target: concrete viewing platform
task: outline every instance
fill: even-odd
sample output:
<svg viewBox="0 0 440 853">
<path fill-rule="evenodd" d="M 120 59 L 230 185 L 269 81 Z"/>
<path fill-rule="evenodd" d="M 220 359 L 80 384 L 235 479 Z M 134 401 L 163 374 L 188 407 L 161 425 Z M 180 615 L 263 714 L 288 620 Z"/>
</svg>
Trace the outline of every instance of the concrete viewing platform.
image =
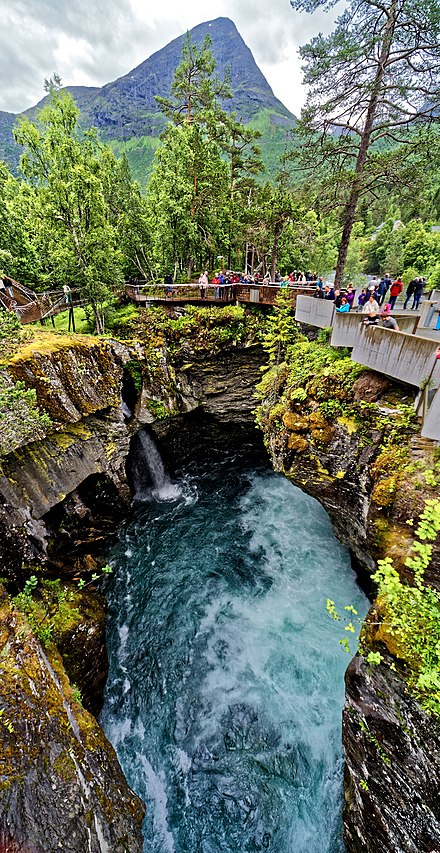
<svg viewBox="0 0 440 853">
<path fill-rule="evenodd" d="M 376 325 L 364 326 L 361 321 L 363 316 L 361 312 L 337 313 L 332 302 L 298 295 L 295 316 L 298 321 L 322 328 L 331 328 L 331 346 L 351 348 L 351 360 L 420 390 L 416 400 L 416 410 L 422 419 L 422 437 L 440 442 L 440 360 L 436 358 L 436 351 L 440 344 L 440 330 L 435 329 L 440 307 L 440 293 L 434 292 L 431 299 L 425 301 L 418 312 L 406 311 L 399 305 L 391 312 L 399 326 L 399 332 Z"/>
</svg>

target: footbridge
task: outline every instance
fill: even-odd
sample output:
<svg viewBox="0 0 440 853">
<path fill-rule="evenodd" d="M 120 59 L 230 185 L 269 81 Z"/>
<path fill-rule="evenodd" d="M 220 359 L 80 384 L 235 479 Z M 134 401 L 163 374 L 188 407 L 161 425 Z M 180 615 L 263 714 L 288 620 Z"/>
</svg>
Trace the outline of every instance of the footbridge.
<svg viewBox="0 0 440 853">
<path fill-rule="evenodd" d="M 3 286 L 0 290 L 0 306 L 15 313 L 23 325 L 38 321 L 43 321 L 67 310 L 87 304 L 78 288 L 72 288 L 66 293 L 63 289 L 47 291 L 43 293 L 37 293 L 9 277 L 3 276 Z"/>
<path fill-rule="evenodd" d="M 136 284 L 126 284 L 125 289 L 126 296 L 137 304 L 145 306 L 149 304 L 174 304 L 178 305 L 191 304 L 203 305 L 246 304 L 256 304 L 266 306 L 274 305 L 278 292 L 283 289 L 288 295 L 294 308 L 298 294 L 312 296 L 316 289 L 316 282 L 296 283 L 287 286 L 274 283 L 239 283 L 219 285 L 211 284 L 203 288 L 197 283 L 188 283 L 168 285 L 159 285 L 142 283 Z"/>
</svg>

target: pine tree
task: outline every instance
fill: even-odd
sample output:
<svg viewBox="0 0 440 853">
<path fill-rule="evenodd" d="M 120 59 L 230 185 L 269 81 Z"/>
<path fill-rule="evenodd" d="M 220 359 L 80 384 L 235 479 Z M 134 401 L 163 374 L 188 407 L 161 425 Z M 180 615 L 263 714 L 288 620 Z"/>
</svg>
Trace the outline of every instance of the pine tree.
<svg viewBox="0 0 440 853">
<path fill-rule="evenodd" d="M 351 234 L 359 201 L 365 193 L 373 193 L 388 184 L 391 177 L 401 181 L 402 162 L 414 156 L 423 148 L 427 156 L 439 139 L 435 132 L 429 133 L 438 119 L 440 104 L 440 3 L 436 0 L 383 0 L 348 0 L 345 10 L 337 20 L 334 32 L 327 37 L 320 34 L 299 50 L 305 66 L 304 82 L 309 86 L 309 94 L 298 130 L 305 162 L 315 171 L 324 163 L 327 170 L 333 166 L 333 179 L 343 198 L 342 235 L 334 283 L 341 284 Z M 322 6 L 330 8 L 335 3 L 318 0 L 291 0 L 292 8 L 311 12 Z"/>
</svg>

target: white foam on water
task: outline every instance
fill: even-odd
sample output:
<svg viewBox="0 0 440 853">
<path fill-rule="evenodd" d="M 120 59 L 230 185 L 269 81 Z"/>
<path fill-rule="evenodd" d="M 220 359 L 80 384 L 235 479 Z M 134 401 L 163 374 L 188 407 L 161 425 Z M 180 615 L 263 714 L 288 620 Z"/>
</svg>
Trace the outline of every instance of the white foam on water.
<svg viewBox="0 0 440 853">
<path fill-rule="evenodd" d="M 185 750 L 178 748 L 175 751 L 177 758 L 178 769 L 181 775 L 183 783 L 183 788 L 185 796 L 185 804 L 187 808 L 191 805 L 191 801 L 189 793 L 187 777 L 191 769 L 192 763 L 191 759 Z"/>
<path fill-rule="evenodd" d="M 118 659 L 122 669 L 125 671 L 123 664 L 127 656 L 127 642 L 129 634 L 129 627 L 127 623 L 125 623 L 118 628 L 119 640 Z"/>
<path fill-rule="evenodd" d="M 155 830 L 161 837 L 164 843 L 167 853 L 175 853 L 175 849 L 173 837 L 168 826 L 168 818 L 167 795 L 165 779 L 163 772 L 155 772 L 151 764 L 145 756 L 141 754 L 140 759 L 145 776 L 147 787 L 148 797 L 152 800 L 153 812 L 153 821 Z"/>
</svg>

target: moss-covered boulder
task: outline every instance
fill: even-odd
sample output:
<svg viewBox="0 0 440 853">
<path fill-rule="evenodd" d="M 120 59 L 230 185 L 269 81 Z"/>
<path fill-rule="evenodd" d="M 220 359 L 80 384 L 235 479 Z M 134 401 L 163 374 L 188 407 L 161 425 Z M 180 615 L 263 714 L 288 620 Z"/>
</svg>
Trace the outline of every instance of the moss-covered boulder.
<svg viewBox="0 0 440 853">
<path fill-rule="evenodd" d="M 13 379 L 23 381 L 27 387 L 35 390 L 40 408 L 48 414 L 54 422 L 76 422 L 86 415 L 119 404 L 122 379 L 122 368 L 112 349 L 110 342 L 88 336 L 74 335 L 70 336 L 47 332 L 39 335 L 20 349 L 9 361 L 8 370 Z"/>
</svg>

